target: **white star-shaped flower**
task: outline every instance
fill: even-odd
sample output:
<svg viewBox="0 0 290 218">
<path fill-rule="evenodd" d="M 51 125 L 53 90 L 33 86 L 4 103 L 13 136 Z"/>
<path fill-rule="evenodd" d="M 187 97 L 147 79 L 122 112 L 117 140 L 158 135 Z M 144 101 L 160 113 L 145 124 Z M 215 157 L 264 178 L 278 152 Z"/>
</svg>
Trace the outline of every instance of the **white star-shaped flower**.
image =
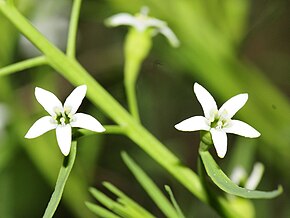
<svg viewBox="0 0 290 218">
<path fill-rule="evenodd" d="M 175 125 L 175 128 L 182 131 L 193 131 L 202 130 L 209 131 L 211 134 L 213 143 L 217 153 L 220 158 L 224 157 L 227 151 L 227 137 L 226 133 L 231 133 L 251 138 L 259 137 L 260 133 L 252 127 L 244 122 L 237 120 L 231 120 L 238 110 L 242 108 L 246 102 L 248 98 L 248 94 L 240 94 L 235 96 L 231 98 L 223 104 L 221 108 L 218 110 L 216 102 L 212 96 L 207 90 L 197 83 L 194 83 L 194 91 L 198 100 L 202 107 L 205 116 L 197 116 L 191 117 Z"/>
<path fill-rule="evenodd" d="M 152 35 L 156 35 L 158 32 L 159 33 L 163 34 L 168 40 L 173 47 L 178 47 L 180 43 L 176 36 L 173 32 L 168 26 L 166 22 L 152 17 L 148 16 L 149 9 L 146 7 L 142 7 L 140 13 L 138 13 L 134 16 L 128 13 L 120 13 L 112 16 L 108 18 L 105 22 L 108 26 L 114 26 L 112 27 L 123 25 L 128 25 L 133 27 L 140 32 L 142 32 L 150 28 L 154 30 Z"/>
<path fill-rule="evenodd" d="M 72 127 L 77 127 L 86 129 L 97 132 L 104 132 L 105 128 L 93 117 L 87 114 L 81 113 L 76 113 L 84 97 L 85 97 L 87 88 L 86 85 L 81 85 L 74 89 L 70 95 L 66 99 L 64 105 L 61 102 L 54 94 L 48 91 L 41 88 L 35 87 L 35 95 L 37 100 L 49 114 L 51 116 L 45 116 L 37 120 L 28 131 L 24 138 L 34 138 L 39 136 L 53 129 L 56 129 L 56 136 L 58 144 L 62 153 L 66 156 L 69 154 L 71 145 L 72 137 Z"/>
<path fill-rule="evenodd" d="M 262 163 L 258 162 L 256 163 L 255 163 L 252 171 L 250 175 L 247 178 L 247 174 L 246 171 L 243 167 L 239 166 L 235 167 L 230 177 L 233 182 L 238 185 L 242 184 L 244 188 L 251 190 L 255 190 L 258 185 L 260 182 L 264 172 L 264 166 Z"/>
</svg>

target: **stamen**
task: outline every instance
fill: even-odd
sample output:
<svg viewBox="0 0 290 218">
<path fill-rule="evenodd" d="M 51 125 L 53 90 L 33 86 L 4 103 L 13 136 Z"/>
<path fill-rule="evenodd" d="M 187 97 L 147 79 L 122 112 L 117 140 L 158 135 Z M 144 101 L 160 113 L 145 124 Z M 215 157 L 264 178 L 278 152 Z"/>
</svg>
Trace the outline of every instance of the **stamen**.
<svg viewBox="0 0 290 218">
<path fill-rule="evenodd" d="M 55 114 L 58 116 L 62 113 L 62 109 L 61 109 L 57 107 L 55 107 L 54 110 Z"/>
<path fill-rule="evenodd" d="M 65 121 L 66 121 L 64 117 L 61 117 L 60 119 L 60 123 L 61 125 L 65 125 Z"/>
<path fill-rule="evenodd" d="M 72 118 L 72 115 L 70 114 L 66 114 L 68 113 L 64 112 L 57 115 L 58 116 L 53 117 L 56 123 L 60 125 L 65 125 L 70 123 Z"/>
</svg>

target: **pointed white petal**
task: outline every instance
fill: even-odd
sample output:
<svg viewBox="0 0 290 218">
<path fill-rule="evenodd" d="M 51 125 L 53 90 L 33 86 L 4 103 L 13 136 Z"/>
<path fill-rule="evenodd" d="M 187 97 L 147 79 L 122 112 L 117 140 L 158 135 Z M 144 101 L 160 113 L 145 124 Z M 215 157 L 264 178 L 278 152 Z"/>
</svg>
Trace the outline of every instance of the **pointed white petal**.
<svg viewBox="0 0 290 218">
<path fill-rule="evenodd" d="M 131 15 L 132 14 L 124 13 L 120 13 L 106 19 L 105 22 L 106 25 L 114 27 L 116 26 L 123 25 L 135 25 L 136 21 L 136 17 Z"/>
<path fill-rule="evenodd" d="M 258 162 L 257 164 L 256 162 L 253 168 L 253 170 L 247 181 L 245 185 L 245 188 L 252 190 L 255 190 L 258 185 L 260 182 L 264 172 L 264 166 L 263 164 Z"/>
<path fill-rule="evenodd" d="M 219 115 L 223 114 L 225 116 L 230 119 L 231 118 L 236 114 L 236 112 L 242 108 L 246 102 L 248 98 L 248 94 L 240 94 L 235 96 L 234 96 L 225 102 L 219 110 Z"/>
<path fill-rule="evenodd" d="M 35 138 L 51 130 L 56 128 L 57 124 L 53 122 L 53 120 L 51 116 L 46 116 L 37 120 L 28 131 L 25 136 L 25 138 Z"/>
<path fill-rule="evenodd" d="M 194 91 L 196 96 L 202 107 L 204 114 L 207 119 L 210 119 L 211 115 L 212 112 L 217 111 L 217 106 L 215 101 L 211 94 L 203 87 L 197 83 L 195 83 L 194 86 Z"/>
<path fill-rule="evenodd" d="M 210 127 L 206 118 L 202 116 L 193 116 L 195 117 L 191 117 L 179 123 L 174 126 L 175 128 L 181 131 L 190 131 L 205 130 L 209 130 L 210 128 Z"/>
<path fill-rule="evenodd" d="M 180 43 L 178 39 L 174 33 L 168 26 L 165 26 L 159 29 L 160 33 L 162 33 L 168 40 L 173 47 L 177 47 L 181 44 Z"/>
<path fill-rule="evenodd" d="M 71 145 L 72 135 L 71 130 L 71 126 L 69 125 L 58 125 L 56 129 L 56 136 L 58 144 L 60 149 L 63 154 L 63 155 L 67 156 L 69 154 Z"/>
<path fill-rule="evenodd" d="M 231 133 L 239 135 L 246 137 L 253 138 L 259 137 L 260 135 L 260 133 L 248 124 L 242 121 L 238 120 L 231 120 L 231 121 L 228 127 L 223 128 L 224 131 L 228 133 Z"/>
<path fill-rule="evenodd" d="M 95 119 L 95 118 L 90 115 L 82 113 L 78 113 L 73 116 L 73 121 L 69 124 L 73 127 L 77 127 L 86 129 L 97 132 L 104 132 L 105 130 L 105 129 L 101 124 L 100 122 Z"/>
<path fill-rule="evenodd" d="M 148 27 L 162 28 L 167 27 L 167 23 L 161 20 L 154 18 L 149 17 L 145 16 L 147 17 L 140 15 L 142 16 L 138 18 L 143 21 L 146 25 Z"/>
<path fill-rule="evenodd" d="M 35 90 L 35 95 L 37 100 L 43 107 L 51 116 L 55 116 L 55 110 L 62 110 L 62 104 L 58 98 L 52 93 L 48 91 L 38 87 L 36 87 Z"/>
<path fill-rule="evenodd" d="M 227 136 L 225 132 L 219 130 L 213 129 L 210 130 L 211 133 L 214 146 L 219 157 L 222 158 L 224 157 L 227 151 Z"/>
<path fill-rule="evenodd" d="M 75 114 L 81 104 L 83 99 L 84 99 L 85 95 L 86 95 L 87 87 L 86 85 L 83 85 L 76 87 L 72 92 L 66 99 L 64 105 L 64 110 L 69 111 L 70 114 Z"/>
<path fill-rule="evenodd" d="M 230 176 L 231 181 L 236 184 L 239 185 L 241 182 L 242 181 L 246 178 L 247 174 L 244 168 L 240 166 L 238 166 L 234 168 Z"/>
</svg>

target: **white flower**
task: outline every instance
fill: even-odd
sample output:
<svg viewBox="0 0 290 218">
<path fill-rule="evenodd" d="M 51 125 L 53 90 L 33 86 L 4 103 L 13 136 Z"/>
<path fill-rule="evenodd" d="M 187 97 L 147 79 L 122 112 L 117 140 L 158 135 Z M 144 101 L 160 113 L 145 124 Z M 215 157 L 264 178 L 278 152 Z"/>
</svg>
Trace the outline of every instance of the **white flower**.
<svg viewBox="0 0 290 218">
<path fill-rule="evenodd" d="M 264 166 L 262 163 L 258 162 L 254 164 L 254 166 L 252 172 L 248 178 L 247 179 L 247 174 L 244 168 L 240 166 L 234 168 L 234 169 L 231 175 L 231 179 L 235 184 L 239 185 L 244 182 L 243 186 L 247 189 L 251 190 L 255 190 L 258 185 L 260 182 L 264 172 Z"/>
<path fill-rule="evenodd" d="M 240 94 L 235 96 L 231 98 L 223 104 L 221 108 L 218 111 L 217 105 L 214 99 L 211 95 L 207 90 L 197 83 L 194 83 L 194 91 L 198 100 L 202 107 L 205 116 L 197 116 L 191 117 L 175 125 L 175 128 L 182 131 L 194 131 L 201 130 L 210 131 L 212 137 L 213 143 L 219 157 L 222 158 L 224 157 L 227 151 L 227 137 L 226 133 L 231 133 L 251 138 L 259 137 L 260 133 L 249 125 L 241 121 L 231 119 L 236 113 L 239 109 L 243 107 L 246 102 L 248 98 L 248 94 Z"/>
<path fill-rule="evenodd" d="M 152 28 L 156 31 L 152 33 L 154 34 L 159 33 L 159 32 L 165 36 L 173 47 L 178 47 L 180 43 L 176 36 L 173 32 L 168 26 L 167 23 L 161 20 L 154 18 L 148 16 L 149 9 L 146 7 L 141 8 L 141 12 L 134 16 L 130 14 L 126 13 L 120 13 L 112 16 L 108 18 L 105 22 L 108 26 L 114 26 L 112 27 L 123 25 L 128 25 L 133 27 L 140 32 L 142 32 L 148 29 L 148 28 Z"/>
<path fill-rule="evenodd" d="M 69 154 L 71 145 L 72 137 L 72 127 L 76 127 L 83 128 L 93 131 L 98 132 L 104 132 L 105 128 L 93 117 L 87 114 L 81 113 L 76 113 L 82 101 L 85 96 L 87 88 L 85 84 L 76 88 L 75 88 L 65 101 L 64 106 L 60 101 L 54 94 L 48 91 L 41 88 L 35 87 L 35 95 L 37 100 L 50 115 L 51 116 L 45 116 L 36 121 L 29 130 L 25 136 L 25 138 L 34 138 L 39 136 L 52 129 L 56 129 L 56 136 L 58 144 L 62 153 L 66 156 Z"/>
</svg>

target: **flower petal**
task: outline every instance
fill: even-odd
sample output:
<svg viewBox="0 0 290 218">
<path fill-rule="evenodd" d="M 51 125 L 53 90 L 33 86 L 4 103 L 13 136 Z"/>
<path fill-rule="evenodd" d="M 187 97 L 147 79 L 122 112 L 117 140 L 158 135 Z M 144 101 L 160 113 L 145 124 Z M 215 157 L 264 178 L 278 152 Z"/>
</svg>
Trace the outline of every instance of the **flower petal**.
<svg viewBox="0 0 290 218">
<path fill-rule="evenodd" d="M 82 113 L 78 113 L 73 116 L 73 121 L 70 123 L 72 127 L 77 127 L 86 129 L 97 132 L 104 132 L 105 130 L 105 129 L 101 124 L 100 122 L 95 119 L 95 118 L 90 115 Z"/>
<path fill-rule="evenodd" d="M 175 125 L 174 127 L 179 130 L 184 131 L 192 131 L 203 130 L 207 130 L 207 132 L 210 128 L 210 127 L 206 118 L 202 116 L 193 116 L 195 117 L 191 117 Z"/>
<path fill-rule="evenodd" d="M 258 162 L 259 163 L 255 163 L 255 164 L 252 171 L 251 175 L 249 176 L 247 181 L 245 185 L 245 188 L 252 190 L 255 190 L 258 185 L 260 182 L 264 172 L 264 166 L 263 164 Z"/>
<path fill-rule="evenodd" d="M 246 178 L 247 174 L 244 168 L 240 166 L 238 166 L 234 168 L 231 174 L 230 178 L 232 181 L 233 182 L 238 185 Z"/>
<path fill-rule="evenodd" d="M 248 98 L 248 94 L 244 93 L 245 94 L 239 94 L 235 96 L 234 96 L 228 100 L 223 104 L 219 110 L 219 115 L 224 114 L 222 115 L 226 115 L 226 118 L 230 119 L 231 118 L 236 114 L 236 112 L 242 108 L 246 102 Z"/>
<path fill-rule="evenodd" d="M 68 123 L 67 125 L 58 125 L 56 129 L 56 135 L 58 144 L 60 149 L 63 154 L 63 155 L 67 156 L 69 154 L 71 145 L 72 135 L 71 131 L 71 127 Z"/>
<path fill-rule="evenodd" d="M 227 136 L 225 132 L 219 130 L 213 129 L 210 130 L 211 133 L 214 146 L 219 157 L 222 158 L 224 157 L 227 151 Z"/>
<path fill-rule="evenodd" d="M 174 47 L 178 47 L 180 44 L 179 40 L 178 39 L 172 30 L 166 25 L 167 26 L 162 27 L 159 29 L 160 33 L 164 35 L 168 40 L 170 44 Z"/>
<path fill-rule="evenodd" d="M 158 28 L 156 29 L 160 28 L 160 29 L 167 26 L 167 23 L 164 21 L 151 17 L 148 17 L 146 14 L 145 16 L 141 14 L 142 15 L 138 15 L 140 16 L 138 17 L 141 22 L 143 22 L 146 27 L 149 27 Z"/>
<path fill-rule="evenodd" d="M 53 120 L 51 116 L 46 116 L 37 120 L 31 127 L 28 131 L 25 136 L 25 138 L 35 138 L 51 130 L 56 128 L 57 124 L 53 122 Z"/>
<path fill-rule="evenodd" d="M 51 116 L 55 116 L 55 110 L 62 110 L 62 104 L 58 98 L 52 93 L 51 92 L 38 87 L 36 87 L 35 90 L 35 95 L 37 100 L 43 107 Z"/>
<path fill-rule="evenodd" d="M 231 120 L 231 121 L 228 127 L 224 127 L 223 130 L 227 133 L 231 133 L 239 135 L 246 137 L 253 138 L 259 137 L 260 135 L 260 133 L 255 129 L 248 124 L 242 121 L 238 120 Z"/>
<path fill-rule="evenodd" d="M 197 83 L 195 83 L 194 86 L 194 91 L 196 96 L 202 107 L 205 117 L 210 120 L 211 116 L 211 114 L 213 111 L 217 111 L 217 106 L 215 101 L 211 94 L 203 87 Z"/>
<path fill-rule="evenodd" d="M 84 99 L 85 95 L 86 95 L 87 87 L 86 85 L 83 85 L 76 87 L 72 92 L 66 99 L 64 105 L 64 110 L 68 111 L 71 114 L 75 114 L 81 104 L 83 99 Z"/>
<path fill-rule="evenodd" d="M 115 26 L 125 25 L 129 25 L 134 26 L 136 23 L 136 17 L 130 14 L 126 13 L 120 13 L 115 15 L 114 15 L 110 17 L 105 20 L 105 24 L 108 26 L 117 27 Z"/>
</svg>

